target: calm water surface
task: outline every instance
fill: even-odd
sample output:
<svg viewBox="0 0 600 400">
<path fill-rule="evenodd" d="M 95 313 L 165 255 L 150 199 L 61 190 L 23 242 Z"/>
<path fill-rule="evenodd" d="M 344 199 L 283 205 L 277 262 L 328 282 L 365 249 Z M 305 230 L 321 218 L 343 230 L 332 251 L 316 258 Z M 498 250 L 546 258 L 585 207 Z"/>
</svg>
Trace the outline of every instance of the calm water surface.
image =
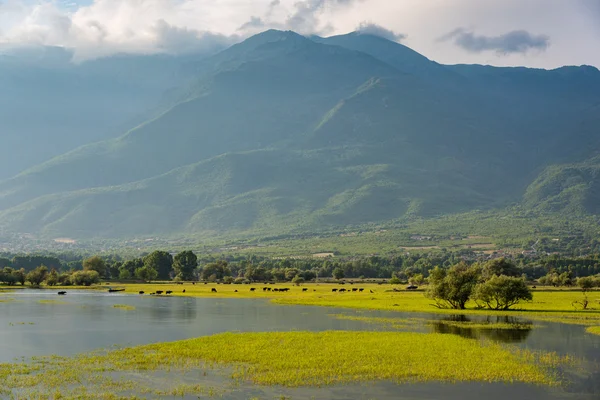
<svg viewBox="0 0 600 400">
<path fill-rule="evenodd" d="M 10 298 L 15 301 L 0 302 L 0 362 L 10 362 L 18 359 L 50 354 L 69 355 L 116 345 L 126 346 L 178 340 L 229 331 L 356 330 L 376 330 L 377 326 L 358 321 L 334 319 L 329 314 L 343 314 L 378 317 L 442 319 L 486 319 L 460 316 L 444 316 L 432 314 L 397 313 L 302 306 L 277 306 L 265 300 L 136 296 L 102 292 L 69 290 L 67 296 L 57 296 L 54 291 L 19 290 L 1 295 L 0 300 Z M 496 399 L 600 399 L 600 337 L 584 333 L 585 329 L 579 326 L 542 322 L 540 327 L 528 331 L 474 330 L 438 324 L 410 327 L 412 331 L 438 332 L 476 338 L 480 336 L 534 350 L 555 351 L 561 354 L 568 354 L 583 360 L 583 370 L 566 373 L 573 384 L 561 389 L 550 389 L 518 384 L 440 384 L 436 383 L 401 385 L 386 383 L 341 386 L 330 388 L 306 388 L 293 390 L 276 388 L 238 387 L 223 398 L 242 399 L 254 396 L 268 398 L 289 396 L 293 399 L 309 398 L 360 399 Z M 117 303 L 136 307 L 131 311 L 113 308 Z M 48 300 L 62 303 L 43 304 Z"/>
</svg>

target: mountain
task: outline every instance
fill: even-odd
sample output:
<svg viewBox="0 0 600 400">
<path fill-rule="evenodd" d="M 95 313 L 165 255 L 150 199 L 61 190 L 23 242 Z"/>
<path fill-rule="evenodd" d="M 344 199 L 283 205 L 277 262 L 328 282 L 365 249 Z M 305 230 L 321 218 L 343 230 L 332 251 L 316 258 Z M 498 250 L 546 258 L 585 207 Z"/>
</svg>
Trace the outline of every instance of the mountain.
<svg viewBox="0 0 600 400">
<path fill-rule="evenodd" d="M 156 115 L 118 137 L 83 146 L 37 165 L 0 184 L 0 226 L 7 231 L 33 233 L 51 237 L 116 237 L 154 235 L 259 232 L 267 234 L 320 230 L 327 228 L 500 207 L 520 202 L 534 210 L 572 210 L 574 202 L 582 200 L 578 212 L 597 213 L 594 169 L 597 164 L 600 93 L 600 72 L 592 67 L 567 67 L 555 70 L 458 65 L 442 66 L 395 42 L 368 35 L 353 34 L 329 38 L 307 38 L 291 32 L 267 31 L 210 57 L 187 64 L 186 71 L 194 77 L 170 93 L 171 104 Z M 589 186 L 582 188 L 572 178 L 573 173 Z M 562 193 L 572 187 L 574 192 L 587 194 L 574 196 Z"/>
<path fill-rule="evenodd" d="M 171 104 L 168 91 L 181 85 L 193 76 L 188 66 L 205 56 L 168 56 L 164 55 L 150 56 L 120 55 L 76 64 L 72 62 L 73 53 L 67 49 L 51 47 L 32 47 L 23 49 L 0 49 L 0 147 L 2 154 L 0 161 L 0 179 L 6 179 L 28 168 L 85 144 L 119 136 L 124 131 L 142 122 L 151 115 L 150 111 L 163 104 Z"/>
</svg>

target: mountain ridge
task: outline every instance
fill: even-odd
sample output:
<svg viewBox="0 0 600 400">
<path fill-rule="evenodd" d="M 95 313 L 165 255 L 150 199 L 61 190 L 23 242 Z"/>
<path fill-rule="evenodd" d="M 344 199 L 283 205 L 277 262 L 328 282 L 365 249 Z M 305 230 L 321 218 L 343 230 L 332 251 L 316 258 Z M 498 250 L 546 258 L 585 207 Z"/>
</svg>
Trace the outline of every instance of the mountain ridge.
<svg viewBox="0 0 600 400">
<path fill-rule="evenodd" d="M 10 232 L 30 232 L 52 237 L 113 237 L 221 232 L 289 232 L 456 213 L 477 209 L 492 209 L 518 203 L 538 211 L 566 209 L 583 213 L 600 211 L 593 207 L 572 207 L 573 201 L 562 201 L 563 208 L 546 207 L 548 197 L 561 195 L 538 188 L 555 185 L 547 182 L 557 163 L 582 163 L 600 149 L 596 111 L 600 101 L 600 72 L 590 67 L 540 70 L 437 64 L 402 45 L 373 36 L 352 34 L 328 38 L 307 38 L 292 32 L 268 31 L 191 65 L 195 77 L 177 91 L 179 98 L 158 115 L 114 139 L 81 147 L 0 183 L 0 227 Z M 590 190 L 585 204 L 593 203 L 600 194 Z"/>
</svg>

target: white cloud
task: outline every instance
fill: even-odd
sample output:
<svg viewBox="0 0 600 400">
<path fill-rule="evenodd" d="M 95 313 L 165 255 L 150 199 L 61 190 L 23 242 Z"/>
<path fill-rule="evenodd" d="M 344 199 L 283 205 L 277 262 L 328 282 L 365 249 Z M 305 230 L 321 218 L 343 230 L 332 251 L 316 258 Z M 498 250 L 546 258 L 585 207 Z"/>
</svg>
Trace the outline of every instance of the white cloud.
<svg viewBox="0 0 600 400">
<path fill-rule="evenodd" d="M 600 66 L 600 24 L 597 0 L 485 0 L 270 0 L 0 0 L 0 43 L 57 45 L 73 48 L 79 60 L 112 54 L 117 52 L 146 53 L 168 52 L 173 53 L 212 49 L 269 28 L 292 29 L 304 34 L 338 34 L 352 31 L 365 20 L 372 25 L 362 25 L 372 32 L 377 28 L 378 33 L 393 37 L 395 31 L 408 35 L 401 42 L 433 59 L 445 63 L 487 63 L 501 65 L 526 65 L 538 67 L 554 67 L 566 64 L 591 64 Z M 499 53 L 494 51 L 466 52 L 452 41 L 440 42 L 436 38 L 464 26 L 464 32 L 477 32 L 477 36 L 463 36 L 463 41 L 471 39 L 487 48 L 511 32 L 533 32 L 540 37 L 549 36 L 552 45 L 544 51 Z"/>
</svg>

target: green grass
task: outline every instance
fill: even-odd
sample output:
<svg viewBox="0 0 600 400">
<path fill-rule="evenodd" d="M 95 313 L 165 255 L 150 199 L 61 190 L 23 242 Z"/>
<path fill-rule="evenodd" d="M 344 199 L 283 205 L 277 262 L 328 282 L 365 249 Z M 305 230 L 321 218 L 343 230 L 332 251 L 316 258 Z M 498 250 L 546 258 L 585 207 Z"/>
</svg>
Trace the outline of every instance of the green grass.
<svg viewBox="0 0 600 400">
<path fill-rule="evenodd" d="M 53 304 L 60 305 L 69 304 L 69 303 L 64 301 L 58 300 L 52 300 L 42 299 L 44 300 L 39 300 L 38 303 L 42 304 L 46 304 L 50 305 Z"/>
<path fill-rule="evenodd" d="M 593 327 L 589 327 L 585 330 L 589 333 L 597 335 L 600 335 L 600 326 L 595 326 Z"/>
<path fill-rule="evenodd" d="M 233 382 L 292 387 L 333 385 L 354 382 L 392 381 L 397 382 L 427 382 L 432 381 L 455 382 L 471 381 L 482 382 L 516 382 L 555 386 L 560 384 L 560 377 L 554 372 L 556 367 L 573 361 L 551 353 L 531 352 L 486 341 L 471 340 L 452 335 L 399 332 L 361 332 L 331 331 L 318 333 L 309 332 L 228 333 L 169 343 L 163 343 L 81 355 L 72 358 L 56 357 L 39 357 L 28 363 L 0 364 L 0 379 L 5 391 L 18 390 L 34 399 L 34 393 L 52 393 L 55 398 L 62 396 L 76 398 L 120 398 L 125 392 L 157 395 L 157 389 L 126 378 L 128 373 L 149 375 L 161 371 L 174 378 L 186 372 L 197 371 L 197 376 L 206 376 L 209 371 L 218 371 Z M 185 385 L 173 378 L 173 387 L 161 389 L 163 393 L 175 393 L 179 395 L 198 395 L 208 389 L 201 385 Z M 105 397 L 105 393 L 112 393 L 113 397 Z"/>
<path fill-rule="evenodd" d="M 131 310 L 135 310 L 137 308 L 134 306 L 122 304 L 116 304 L 112 306 L 114 308 L 131 311 Z"/>
</svg>

